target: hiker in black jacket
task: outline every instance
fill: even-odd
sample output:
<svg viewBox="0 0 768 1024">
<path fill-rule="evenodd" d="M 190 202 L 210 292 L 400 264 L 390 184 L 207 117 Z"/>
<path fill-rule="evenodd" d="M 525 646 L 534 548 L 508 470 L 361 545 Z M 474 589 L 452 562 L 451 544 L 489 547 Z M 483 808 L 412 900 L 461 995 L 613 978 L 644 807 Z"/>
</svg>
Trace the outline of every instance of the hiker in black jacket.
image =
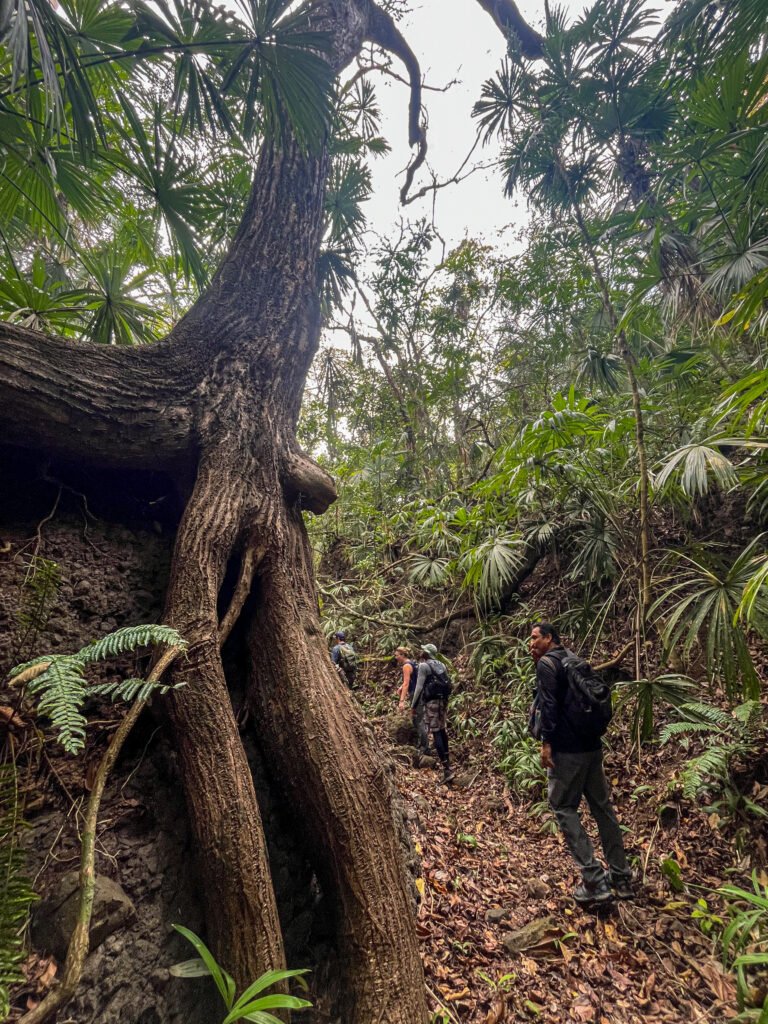
<svg viewBox="0 0 768 1024">
<path fill-rule="evenodd" d="M 562 646 L 557 630 L 549 623 L 541 622 L 533 627 L 530 639 L 530 651 L 535 662 L 538 702 L 541 718 L 541 764 L 547 769 L 549 802 L 570 852 L 582 874 L 583 883 L 575 888 L 574 897 L 580 903 L 599 903 L 612 899 L 611 887 L 619 899 L 632 899 L 631 872 L 626 859 L 620 827 L 611 803 L 610 790 L 603 768 L 601 735 L 584 733 L 573 721 L 579 716 L 569 712 L 577 698 L 569 684 L 560 660 L 571 652 Z M 586 800 L 598 828 L 604 855 L 609 865 L 608 874 L 596 858 L 593 846 L 581 823 L 579 807 L 583 796 Z"/>
</svg>

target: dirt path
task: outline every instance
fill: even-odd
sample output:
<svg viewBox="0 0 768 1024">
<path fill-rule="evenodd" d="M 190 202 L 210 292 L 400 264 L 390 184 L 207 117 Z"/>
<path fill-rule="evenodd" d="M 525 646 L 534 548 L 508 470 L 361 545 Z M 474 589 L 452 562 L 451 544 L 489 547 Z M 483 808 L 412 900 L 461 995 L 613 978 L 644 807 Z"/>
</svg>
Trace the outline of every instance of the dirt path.
<svg viewBox="0 0 768 1024">
<path fill-rule="evenodd" d="M 717 842 L 701 835 L 699 819 L 688 823 L 694 827 L 660 830 L 658 813 L 628 803 L 627 791 L 635 786 L 616 780 L 616 796 L 622 819 L 634 821 L 627 847 L 646 876 L 635 901 L 615 904 L 596 915 L 583 912 L 569 896 L 577 878 L 561 840 L 511 798 L 479 749 L 459 767 L 459 785 L 449 789 L 440 784 L 436 770 L 396 766 L 396 781 L 407 805 L 412 833 L 423 861 L 423 878 L 416 883 L 423 893 L 418 924 L 435 1022 L 481 1022 L 487 1024 L 516 1021 L 611 1024 L 722 1022 L 736 1015 L 733 983 L 713 956 L 713 944 L 692 918 L 690 904 L 671 892 L 659 870 L 659 858 L 671 850 L 685 870 L 698 858 L 703 862 L 697 875 L 690 871 L 688 884 L 717 885 Z"/>
</svg>

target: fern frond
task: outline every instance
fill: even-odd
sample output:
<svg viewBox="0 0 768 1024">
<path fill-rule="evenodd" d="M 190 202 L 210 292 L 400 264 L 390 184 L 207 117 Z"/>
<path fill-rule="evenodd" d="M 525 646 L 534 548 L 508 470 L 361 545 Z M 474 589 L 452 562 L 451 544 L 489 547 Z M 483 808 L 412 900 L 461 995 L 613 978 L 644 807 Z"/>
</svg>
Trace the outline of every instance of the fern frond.
<svg viewBox="0 0 768 1024">
<path fill-rule="evenodd" d="M 77 753 L 84 745 L 86 720 L 81 711 L 87 692 L 87 686 L 84 676 L 84 666 L 76 656 L 59 655 L 51 657 L 48 668 L 30 682 L 28 688 L 30 695 L 40 695 L 38 710 L 50 718 L 60 743 L 68 753 Z"/>
<path fill-rule="evenodd" d="M 8 986 L 25 980 L 19 966 L 24 957 L 23 928 L 28 916 L 31 903 L 37 898 L 25 873 L 24 855 L 18 844 L 18 833 L 23 824 L 21 820 L 15 764 L 0 765 L 0 1019 L 5 1020 L 10 1011 Z"/>
<path fill-rule="evenodd" d="M 733 728 L 733 717 L 726 711 L 713 705 L 699 701 L 690 701 L 680 706 L 677 710 L 682 720 L 693 723 L 697 722 L 725 729 Z"/>
<path fill-rule="evenodd" d="M 92 695 L 103 694 L 122 699 L 145 701 L 156 689 L 165 694 L 170 686 L 136 679 L 89 686 L 83 676 L 86 665 L 101 659 L 126 653 L 137 648 L 160 644 L 185 649 L 187 644 L 176 630 L 162 625 L 150 624 L 122 628 L 89 645 L 73 655 L 51 655 L 39 657 L 12 670 L 12 678 L 19 682 L 28 682 L 28 693 L 39 696 L 38 710 L 49 716 L 59 741 L 68 753 L 77 754 L 84 746 L 86 720 L 81 710 L 86 698 Z"/>
<path fill-rule="evenodd" d="M 680 780 L 684 797 L 692 801 L 707 782 L 723 783 L 727 780 L 729 763 L 733 752 L 733 746 L 717 745 L 708 749 L 688 763 L 680 775 Z"/>
<path fill-rule="evenodd" d="M 128 702 L 135 700 L 145 701 L 154 693 L 158 692 L 162 695 L 168 692 L 172 688 L 176 689 L 187 684 L 181 683 L 174 687 L 167 684 L 149 681 L 137 678 L 97 684 L 89 688 L 89 695 L 96 695 L 108 697 L 114 701 L 121 700 Z"/>
<path fill-rule="evenodd" d="M 82 649 L 74 656 L 84 664 L 127 653 L 141 647 L 163 645 L 185 649 L 187 644 L 175 629 L 161 624 L 147 624 L 121 628 L 94 642 Z"/>
<path fill-rule="evenodd" d="M 758 723 L 763 713 L 763 706 L 761 702 L 757 700 L 748 700 L 734 708 L 733 713 L 734 718 L 746 728 L 749 729 Z"/>
<path fill-rule="evenodd" d="M 686 720 L 669 723 L 664 727 L 660 735 L 660 740 L 661 744 L 665 744 L 674 736 L 693 734 L 709 733 L 717 731 L 718 727 L 712 723 L 702 722 L 698 722 Z"/>
</svg>

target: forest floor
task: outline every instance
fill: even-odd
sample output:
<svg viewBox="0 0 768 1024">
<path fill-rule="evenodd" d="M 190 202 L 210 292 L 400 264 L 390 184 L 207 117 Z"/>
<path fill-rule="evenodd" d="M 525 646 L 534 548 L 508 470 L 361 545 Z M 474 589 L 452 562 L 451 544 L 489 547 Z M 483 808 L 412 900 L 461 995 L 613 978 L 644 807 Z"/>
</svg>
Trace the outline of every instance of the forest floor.
<svg viewBox="0 0 768 1024">
<path fill-rule="evenodd" d="M 452 747 L 457 780 L 451 788 L 441 784 L 439 771 L 396 764 L 396 778 L 423 867 L 418 929 L 434 1021 L 497 1024 L 514 1021 L 609 1024 L 722 1022 L 737 1017 L 734 981 L 717 959 L 717 923 L 707 916 L 721 906 L 711 892 L 726 881 L 742 881 L 750 875 L 748 863 L 739 864 L 734 878 L 735 851 L 716 814 L 666 797 L 675 767 L 671 752 L 652 748 L 641 757 L 615 750 L 605 760 L 618 812 L 626 828 L 626 846 L 638 876 L 636 900 L 614 903 L 591 914 L 575 904 L 570 893 L 578 878 L 562 841 L 545 817 L 531 815 L 528 804 L 514 798 L 494 766 L 493 752 L 484 736 Z M 668 857 L 679 865 L 684 892 L 673 892 L 659 865 Z M 708 900 L 706 906 L 694 917 L 697 899 Z"/>
</svg>

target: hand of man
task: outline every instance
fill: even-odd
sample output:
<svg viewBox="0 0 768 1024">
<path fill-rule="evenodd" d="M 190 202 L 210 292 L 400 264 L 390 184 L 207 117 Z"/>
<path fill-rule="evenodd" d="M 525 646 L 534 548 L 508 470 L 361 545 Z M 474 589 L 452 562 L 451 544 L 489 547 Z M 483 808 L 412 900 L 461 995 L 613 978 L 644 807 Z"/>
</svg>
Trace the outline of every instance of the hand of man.
<svg viewBox="0 0 768 1024">
<path fill-rule="evenodd" d="M 403 712 L 406 708 L 406 704 L 404 702 L 400 702 L 398 706 L 398 708 L 399 712 Z"/>
<path fill-rule="evenodd" d="M 544 769 L 554 769 L 555 767 L 552 751 L 551 743 L 543 742 L 541 749 L 541 764 Z"/>
</svg>

